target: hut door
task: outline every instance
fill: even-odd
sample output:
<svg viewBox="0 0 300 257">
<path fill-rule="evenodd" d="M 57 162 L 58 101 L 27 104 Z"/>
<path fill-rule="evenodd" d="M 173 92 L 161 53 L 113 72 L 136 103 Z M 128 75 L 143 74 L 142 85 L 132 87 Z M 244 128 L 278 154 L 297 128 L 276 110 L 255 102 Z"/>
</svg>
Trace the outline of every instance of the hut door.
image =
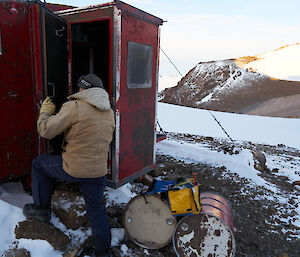
<svg viewBox="0 0 300 257">
<path fill-rule="evenodd" d="M 49 96 L 53 98 L 58 110 L 60 109 L 61 105 L 65 102 L 69 92 L 68 85 L 68 61 L 67 38 L 67 23 L 63 20 L 47 9 L 43 8 L 41 11 L 41 19 L 42 23 L 41 28 L 42 57 L 43 69 L 43 97 Z M 60 154 L 61 152 L 62 136 L 59 136 L 50 141 L 50 148 L 48 149 L 51 153 Z"/>
</svg>

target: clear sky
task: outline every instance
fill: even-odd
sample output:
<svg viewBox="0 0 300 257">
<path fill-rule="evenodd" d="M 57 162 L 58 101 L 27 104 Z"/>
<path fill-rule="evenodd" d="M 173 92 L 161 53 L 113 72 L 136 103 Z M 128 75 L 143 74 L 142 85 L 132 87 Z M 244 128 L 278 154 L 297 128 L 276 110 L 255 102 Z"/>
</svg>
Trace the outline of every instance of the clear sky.
<svg viewBox="0 0 300 257">
<path fill-rule="evenodd" d="M 300 42 L 300 0 L 186 0 L 125 0 L 123 1 L 161 18 L 166 22 L 163 24 L 161 32 L 161 47 L 169 56 L 183 74 L 187 73 L 191 69 L 199 62 L 224 59 L 258 54 L 279 48 L 285 45 Z M 78 6 L 85 6 L 104 3 L 111 1 L 95 0 L 49 0 L 48 3 L 57 3 Z M 161 53 L 160 75 L 177 74 L 177 72 L 169 62 L 165 56 Z"/>
</svg>

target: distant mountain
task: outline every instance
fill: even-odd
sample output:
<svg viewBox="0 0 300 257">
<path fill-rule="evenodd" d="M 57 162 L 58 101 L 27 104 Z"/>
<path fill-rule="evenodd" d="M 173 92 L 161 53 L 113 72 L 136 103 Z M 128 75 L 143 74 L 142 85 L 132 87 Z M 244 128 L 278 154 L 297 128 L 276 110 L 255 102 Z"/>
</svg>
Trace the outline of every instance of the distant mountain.
<svg viewBox="0 0 300 257">
<path fill-rule="evenodd" d="M 300 117 L 300 82 L 284 80 L 283 79 L 300 77 L 300 44 L 294 44 L 260 55 L 219 61 L 201 62 L 189 72 L 175 87 L 167 88 L 159 93 L 159 99 L 163 102 L 199 108 L 221 111 L 259 115 L 283 117 Z"/>
</svg>

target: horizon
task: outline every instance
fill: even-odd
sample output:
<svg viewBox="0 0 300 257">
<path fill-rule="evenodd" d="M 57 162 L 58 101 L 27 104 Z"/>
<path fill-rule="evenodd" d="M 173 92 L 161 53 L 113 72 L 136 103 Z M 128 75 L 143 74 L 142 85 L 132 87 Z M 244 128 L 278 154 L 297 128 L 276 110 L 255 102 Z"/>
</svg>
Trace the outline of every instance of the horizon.
<svg viewBox="0 0 300 257">
<path fill-rule="evenodd" d="M 237 0 L 230 0 L 225 2 L 221 0 L 216 0 L 208 2 L 200 2 L 196 0 L 175 0 L 170 3 L 169 1 L 153 0 L 125 0 L 124 2 L 160 18 L 166 21 L 161 27 L 161 47 L 175 64 L 181 73 L 185 74 L 200 62 L 231 59 L 247 56 L 253 56 L 276 50 L 287 45 L 295 44 L 300 42 L 300 23 L 298 17 L 298 11 L 300 8 L 300 1 L 294 0 L 288 0 L 284 2 L 279 0 L 267 0 L 263 1 L 255 0 L 241 2 Z M 106 3 L 112 1 L 96 0 L 89 0 L 85 1 L 75 0 L 51 0 L 46 3 L 66 4 L 79 7 Z M 178 73 L 161 51 L 160 56 L 160 75 L 177 75 Z"/>
</svg>

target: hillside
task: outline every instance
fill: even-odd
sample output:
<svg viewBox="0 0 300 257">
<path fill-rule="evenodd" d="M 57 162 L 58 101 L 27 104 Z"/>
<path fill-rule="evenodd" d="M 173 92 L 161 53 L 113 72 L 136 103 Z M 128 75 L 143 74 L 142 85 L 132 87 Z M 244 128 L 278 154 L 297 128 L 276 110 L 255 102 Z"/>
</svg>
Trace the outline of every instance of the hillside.
<svg viewBox="0 0 300 257">
<path fill-rule="evenodd" d="M 174 87 L 165 89 L 164 91 L 160 92 L 159 97 L 162 102 L 220 111 L 271 116 L 284 117 L 300 117 L 300 98 L 300 82 L 285 80 L 284 79 L 298 78 L 300 71 L 297 70 L 299 60 L 293 61 L 300 56 L 300 44 L 295 44 L 264 54 L 251 57 L 244 57 L 219 61 L 201 62 L 196 66 Z"/>
</svg>

